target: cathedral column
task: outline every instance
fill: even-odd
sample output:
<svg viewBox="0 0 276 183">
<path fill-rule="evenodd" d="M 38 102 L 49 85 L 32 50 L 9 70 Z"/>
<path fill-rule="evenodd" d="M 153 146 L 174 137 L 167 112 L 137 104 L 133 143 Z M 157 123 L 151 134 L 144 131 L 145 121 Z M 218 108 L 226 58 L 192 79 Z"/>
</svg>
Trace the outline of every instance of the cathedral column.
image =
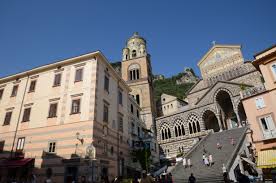
<svg viewBox="0 0 276 183">
<path fill-rule="evenodd" d="M 236 114 L 238 126 L 239 128 L 242 127 L 240 118 L 237 110 L 234 110 L 235 116 Z"/>
<path fill-rule="evenodd" d="M 220 117 L 221 115 L 220 114 L 216 114 L 216 118 L 217 118 L 220 130 L 220 132 L 223 131 L 223 125 Z"/>
</svg>

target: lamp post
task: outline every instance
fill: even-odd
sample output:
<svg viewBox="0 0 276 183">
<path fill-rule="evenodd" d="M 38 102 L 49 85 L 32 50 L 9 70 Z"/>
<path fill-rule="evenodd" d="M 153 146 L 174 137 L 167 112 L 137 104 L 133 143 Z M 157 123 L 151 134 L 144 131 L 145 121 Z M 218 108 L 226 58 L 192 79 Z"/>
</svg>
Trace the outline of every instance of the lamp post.
<svg viewBox="0 0 276 183">
<path fill-rule="evenodd" d="M 86 155 L 89 159 L 89 163 L 91 170 L 91 179 L 93 183 L 94 180 L 94 162 L 96 159 L 96 149 L 93 145 L 93 143 L 92 143 L 87 147 L 86 151 Z"/>
</svg>

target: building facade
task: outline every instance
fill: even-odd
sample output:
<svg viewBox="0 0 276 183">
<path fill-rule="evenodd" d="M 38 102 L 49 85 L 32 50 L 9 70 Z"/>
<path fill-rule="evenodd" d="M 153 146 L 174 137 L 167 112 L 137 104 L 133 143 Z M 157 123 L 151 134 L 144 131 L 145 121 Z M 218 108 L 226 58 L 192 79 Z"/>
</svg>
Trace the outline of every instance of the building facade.
<svg viewBox="0 0 276 183">
<path fill-rule="evenodd" d="M 250 62 L 244 62 L 241 50 L 241 46 L 237 45 L 214 45 L 203 57 L 198 63 L 198 67 L 200 68 L 202 79 L 197 82 L 189 91 L 185 100 L 189 105 L 184 106 L 177 111 L 173 113 L 166 115 L 157 118 L 156 123 L 158 133 L 157 136 L 160 147 L 162 152 L 165 157 L 175 157 L 178 153 L 183 152 L 185 153 L 189 151 L 193 145 L 197 142 L 211 130 L 215 132 L 239 127 L 246 123 L 246 117 L 241 100 L 240 93 L 244 87 L 251 87 L 262 83 L 261 80 L 261 75 Z"/>
<path fill-rule="evenodd" d="M 247 137 L 253 145 L 256 151 L 255 155 L 258 160 L 258 166 L 263 169 L 265 175 L 272 175 L 272 169 L 276 167 L 276 163 L 275 159 L 276 153 L 276 101 L 276 46 L 272 46 L 272 47 L 261 52 L 255 55 L 255 59 L 253 62 L 254 66 L 259 70 L 260 70 L 263 76 L 264 83 L 261 84 L 254 87 L 245 89 L 241 94 L 242 100 L 248 120 L 249 125 L 252 133 Z"/>
<path fill-rule="evenodd" d="M 107 175 L 110 179 L 120 175 L 125 175 L 139 169 L 139 165 L 134 162 L 130 154 L 132 149 L 131 144 L 132 138 L 131 134 L 132 124 L 141 131 L 142 139 L 144 134 L 142 129 L 147 125 L 140 119 L 141 109 L 129 95 L 130 89 L 125 81 L 115 71 L 101 52 L 94 52 L 60 61 L 0 79 L 0 117 L 2 124 L 0 128 L 0 174 L 3 181 L 12 177 L 24 179 L 32 173 L 36 175 L 37 181 L 41 182 L 45 181 L 46 177 L 50 176 L 54 182 L 67 182 L 78 181 L 81 175 L 92 181 L 98 181 Z M 91 148 L 96 150 L 95 156 L 91 158 Z M 132 110 L 128 106 L 133 106 Z M 131 124 L 129 123 L 131 117 Z"/>
</svg>

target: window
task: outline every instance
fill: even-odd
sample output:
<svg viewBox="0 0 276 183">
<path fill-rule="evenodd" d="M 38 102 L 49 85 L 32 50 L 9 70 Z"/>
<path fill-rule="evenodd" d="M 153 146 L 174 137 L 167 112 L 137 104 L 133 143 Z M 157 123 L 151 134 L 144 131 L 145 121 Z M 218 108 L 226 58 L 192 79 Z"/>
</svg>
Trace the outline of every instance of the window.
<svg viewBox="0 0 276 183">
<path fill-rule="evenodd" d="M 78 68 L 80 69 L 76 69 L 75 78 L 75 82 L 78 82 L 83 80 L 83 68 Z"/>
<path fill-rule="evenodd" d="M 276 78 L 276 64 L 273 64 L 272 67 L 272 71 L 274 75 L 275 80 Z"/>
<path fill-rule="evenodd" d="M 20 137 L 22 138 L 18 138 L 16 149 L 17 150 L 23 150 L 24 148 L 25 141 L 25 137 Z"/>
<path fill-rule="evenodd" d="M 31 120 L 30 119 L 31 108 L 25 108 L 24 110 L 22 122 L 26 122 Z"/>
<path fill-rule="evenodd" d="M 17 94 L 19 85 L 18 87 L 18 85 L 14 85 L 12 91 L 11 97 L 15 97 Z"/>
<path fill-rule="evenodd" d="M 109 92 L 109 77 L 105 75 L 104 86 L 104 90 L 108 92 Z"/>
<path fill-rule="evenodd" d="M 137 118 L 139 118 L 140 114 L 139 115 L 139 110 L 137 110 L 136 115 L 137 113 Z"/>
<path fill-rule="evenodd" d="M 48 148 L 48 152 L 51 153 L 55 153 L 56 151 L 56 142 L 49 142 Z"/>
<path fill-rule="evenodd" d="M 134 109 L 132 103 L 131 106 L 131 113 L 134 113 Z"/>
<path fill-rule="evenodd" d="M 32 80 L 30 84 L 29 91 L 30 92 L 34 92 L 35 90 L 36 84 L 36 80 Z"/>
<path fill-rule="evenodd" d="M 135 58 L 136 56 L 136 50 L 133 50 L 132 53 L 132 57 Z"/>
<path fill-rule="evenodd" d="M 114 152 L 114 150 L 113 145 L 112 147 L 111 145 L 110 152 L 112 156 Z"/>
<path fill-rule="evenodd" d="M 257 109 L 260 109 L 265 107 L 265 105 L 263 97 L 258 97 L 257 99 L 256 97 L 256 101 L 255 99 Z"/>
<path fill-rule="evenodd" d="M 1 141 L 0 142 L 0 152 L 1 154 L 4 150 L 4 147 L 5 141 L 3 140 Z"/>
<path fill-rule="evenodd" d="M 139 138 L 140 136 L 140 127 L 137 128 L 138 136 Z"/>
<path fill-rule="evenodd" d="M 262 117 L 258 120 L 260 120 L 260 124 L 263 134 L 264 139 L 266 139 L 275 138 L 276 136 L 276 132 L 275 121 L 274 123 L 273 119 L 271 115 L 267 115 L 269 116 Z"/>
<path fill-rule="evenodd" d="M 4 91 L 4 89 L 0 89 L 0 101 L 2 99 Z"/>
<path fill-rule="evenodd" d="M 51 103 L 49 109 L 49 111 L 48 118 L 52 118 L 57 117 L 57 109 L 58 103 Z"/>
<path fill-rule="evenodd" d="M 120 114 L 118 114 L 118 119 L 119 125 L 118 130 L 122 132 L 123 132 L 123 116 Z"/>
<path fill-rule="evenodd" d="M 140 103 L 140 97 L 137 93 L 136 98 L 136 100 L 139 105 Z"/>
<path fill-rule="evenodd" d="M 10 111 L 6 112 L 6 113 L 4 121 L 4 124 L 2 125 L 9 125 L 11 120 L 12 115 L 12 111 Z"/>
<path fill-rule="evenodd" d="M 106 104 L 104 104 L 103 117 L 103 121 L 108 123 L 108 111 L 109 113 L 108 105 Z"/>
<path fill-rule="evenodd" d="M 123 98 L 122 91 L 119 90 L 118 93 L 118 100 L 120 105 L 123 105 Z"/>
<path fill-rule="evenodd" d="M 75 114 L 80 113 L 80 99 L 74 99 L 73 101 L 72 99 L 71 113 L 71 114 Z"/>
<path fill-rule="evenodd" d="M 54 78 L 54 82 L 53 86 L 55 87 L 56 86 L 60 86 L 61 82 L 61 73 L 57 73 L 59 74 L 55 74 Z"/>
<path fill-rule="evenodd" d="M 103 142 L 103 147 L 104 145 L 103 150 L 103 154 L 106 154 L 107 152 L 107 147 L 108 149 L 107 144 L 107 142 Z"/>
</svg>

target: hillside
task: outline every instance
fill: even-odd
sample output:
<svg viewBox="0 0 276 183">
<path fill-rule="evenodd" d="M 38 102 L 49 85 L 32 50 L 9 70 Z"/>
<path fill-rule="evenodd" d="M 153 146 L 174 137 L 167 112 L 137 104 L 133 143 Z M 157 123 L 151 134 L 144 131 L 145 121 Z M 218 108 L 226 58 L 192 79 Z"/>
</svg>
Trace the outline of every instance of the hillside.
<svg viewBox="0 0 276 183">
<path fill-rule="evenodd" d="M 162 93 L 164 93 L 175 96 L 181 99 L 183 99 L 184 96 L 185 98 L 185 93 L 192 87 L 194 83 L 188 83 L 192 80 L 189 80 L 191 78 L 195 75 L 192 69 L 188 68 L 188 70 L 186 69 L 182 72 L 170 78 L 166 78 L 162 75 L 155 75 L 154 78 L 153 87 L 154 85 L 154 95 L 155 101 L 158 101 L 159 100 Z M 121 62 L 112 62 L 114 63 L 110 63 L 115 70 L 119 73 L 121 72 Z M 190 74 L 187 75 L 189 69 L 193 76 Z M 184 80 L 185 78 L 186 80 L 186 81 Z"/>
<path fill-rule="evenodd" d="M 176 80 L 180 78 L 182 75 L 182 73 L 181 73 L 176 76 L 170 77 L 172 78 L 168 78 L 161 80 L 155 80 L 153 84 L 154 88 L 154 93 L 155 101 L 159 101 L 160 99 L 161 94 L 164 93 L 175 96 L 181 99 L 182 99 L 185 97 L 185 93 L 195 84 L 193 83 L 176 84 Z"/>
</svg>

